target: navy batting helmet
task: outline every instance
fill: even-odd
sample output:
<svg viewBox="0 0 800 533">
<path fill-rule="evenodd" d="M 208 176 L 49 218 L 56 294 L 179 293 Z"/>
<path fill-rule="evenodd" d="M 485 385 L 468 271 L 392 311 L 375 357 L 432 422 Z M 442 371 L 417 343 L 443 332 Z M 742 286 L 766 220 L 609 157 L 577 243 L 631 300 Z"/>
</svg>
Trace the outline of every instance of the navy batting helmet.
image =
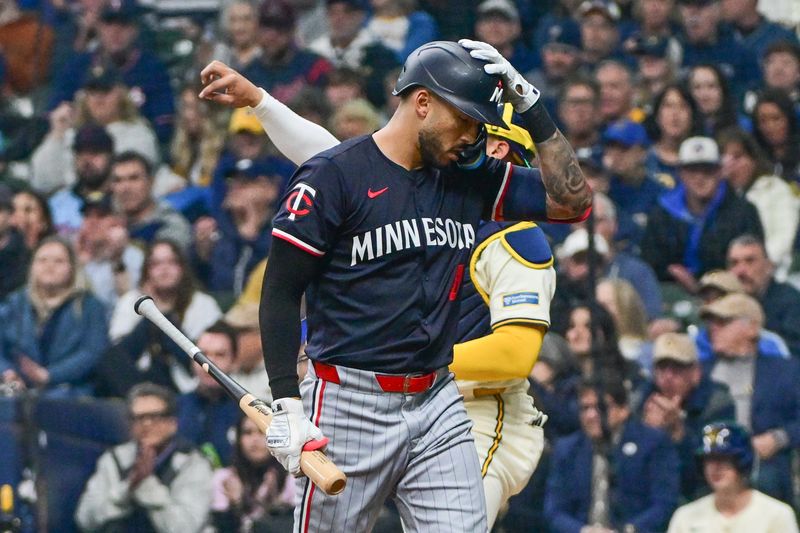
<svg viewBox="0 0 800 533">
<path fill-rule="evenodd" d="M 501 102 L 502 88 L 500 77 L 487 74 L 484 69 L 485 62 L 471 57 L 470 52 L 456 42 L 446 41 L 433 41 L 419 47 L 409 55 L 398 78 L 393 94 L 399 95 L 410 88 L 419 86 L 428 89 L 470 117 L 480 122 L 508 129 L 509 125 L 503 119 L 502 112 L 498 107 Z"/>
<path fill-rule="evenodd" d="M 729 423 L 713 423 L 704 427 L 702 445 L 697 454 L 704 458 L 709 456 L 728 457 L 732 459 L 737 469 L 744 473 L 749 473 L 754 461 L 754 455 L 748 432 L 737 424 Z"/>
</svg>

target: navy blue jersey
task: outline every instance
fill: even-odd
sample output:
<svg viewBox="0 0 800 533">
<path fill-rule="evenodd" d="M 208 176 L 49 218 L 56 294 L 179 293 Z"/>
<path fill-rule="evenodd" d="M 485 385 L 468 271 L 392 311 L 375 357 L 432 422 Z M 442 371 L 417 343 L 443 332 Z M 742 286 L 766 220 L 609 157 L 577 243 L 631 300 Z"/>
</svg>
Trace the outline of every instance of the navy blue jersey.
<svg viewBox="0 0 800 533">
<path fill-rule="evenodd" d="M 297 170 L 273 222 L 273 236 L 289 242 L 314 255 L 324 257 L 321 270 L 306 290 L 309 342 L 306 351 L 311 359 L 356 368 L 389 373 L 427 372 L 450 364 L 459 313 L 458 294 L 468 256 L 474 243 L 479 219 L 545 217 L 545 193 L 538 170 L 518 167 L 490 158 L 477 170 L 425 169 L 408 171 L 386 158 L 369 135 L 352 139 L 314 157 Z M 512 203 L 505 198 L 512 193 L 516 196 Z"/>
</svg>

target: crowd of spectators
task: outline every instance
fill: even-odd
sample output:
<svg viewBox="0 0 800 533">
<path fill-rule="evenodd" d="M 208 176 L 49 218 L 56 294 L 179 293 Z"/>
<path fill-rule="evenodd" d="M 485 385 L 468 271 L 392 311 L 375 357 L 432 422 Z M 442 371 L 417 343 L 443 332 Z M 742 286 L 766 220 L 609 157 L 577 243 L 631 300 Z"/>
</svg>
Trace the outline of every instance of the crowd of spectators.
<svg viewBox="0 0 800 533">
<path fill-rule="evenodd" d="M 228 110 L 199 99 L 199 72 L 211 59 L 223 60 L 307 120 L 323 125 L 341 140 L 369 133 L 383 125 L 397 105 L 391 91 L 405 57 L 420 44 L 437 39 L 477 38 L 494 46 L 535 85 L 576 153 L 596 196 L 591 221 L 574 225 L 543 224 L 557 257 L 558 281 L 550 332 L 529 380 L 536 404 L 548 414 L 546 453 L 528 488 L 512 500 L 499 530 L 560 532 L 665 531 L 676 508 L 711 492 L 726 502 L 718 454 L 699 469 L 695 459 L 710 425 L 743 441 L 750 461 L 731 478 L 739 498 L 748 485 L 768 495 L 800 511 L 796 454 L 800 446 L 800 235 L 800 13 L 785 0 L 298 0 L 0 0 L 0 370 L 3 394 L 70 400 L 126 399 L 132 438 L 102 455 L 75 512 L 75 523 L 85 530 L 198 531 L 283 531 L 291 521 L 295 485 L 268 453 L 263 438 L 229 398 L 170 339 L 132 310 L 143 292 L 215 362 L 257 395 L 270 401 L 257 318 L 261 281 L 270 247 L 271 219 L 295 166 L 277 150 L 249 109 Z M 670 530 L 681 530 L 699 506 L 678 513 Z"/>
</svg>

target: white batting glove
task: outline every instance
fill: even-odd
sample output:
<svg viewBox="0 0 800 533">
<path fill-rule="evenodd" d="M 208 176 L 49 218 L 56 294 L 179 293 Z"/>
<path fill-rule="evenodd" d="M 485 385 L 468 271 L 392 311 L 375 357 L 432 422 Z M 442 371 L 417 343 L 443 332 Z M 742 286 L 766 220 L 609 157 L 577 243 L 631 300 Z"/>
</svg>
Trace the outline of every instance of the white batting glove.
<svg viewBox="0 0 800 533">
<path fill-rule="evenodd" d="M 300 455 L 303 450 L 314 450 L 322 448 L 327 444 L 328 440 L 322 433 L 305 415 L 301 400 L 294 398 L 282 398 L 272 402 L 273 418 L 271 423 L 266 432 L 266 443 L 271 453 L 284 467 L 288 472 L 297 477 L 302 475 L 300 468 Z"/>
<path fill-rule="evenodd" d="M 541 92 L 530 83 L 492 46 L 484 42 L 465 39 L 458 40 L 460 45 L 469 50 L 471 57 L 488 62 L 483 68 L 487 74 L 501 76 L 505 90 L 503 92 L 503 99 L 511 104 L 516 112 L 521 113 L 525 112 L 537 102 Z"/>
</svg>

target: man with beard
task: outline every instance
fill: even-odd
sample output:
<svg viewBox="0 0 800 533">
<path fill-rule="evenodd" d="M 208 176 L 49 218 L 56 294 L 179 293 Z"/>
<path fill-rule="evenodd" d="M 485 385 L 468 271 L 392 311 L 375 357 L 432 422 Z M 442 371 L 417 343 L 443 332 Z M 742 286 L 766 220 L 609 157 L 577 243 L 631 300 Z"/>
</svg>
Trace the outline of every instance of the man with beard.
<svg viewBox="0 0 800 533">
<path fill-rule="evenodd" d="M 328 442 L 323 433 L 336 436 L 327 453 L 349 476 L 349 488 L 340 498 L 318 494 L 310 483 L 302 481 L 303 497 L 294 515 L 297 527 L 370 530 L 386 498 L 393 498 L 408 531 L 486 531 L 487 524 L 480 466 L 464 408 L 448 370 L 458 326 L 458 293 L 479 218 L 580 218 L 592 200 L 571 148 L 549 118 L 536 90 L 489 44 L 464 40 L 460 44 L 442 41 L 425 44 L 410 55 L 394 89 L 401 101 L 388 125 L 374 134 L 351 139 L 310 159 L 297 171 L 273 224 L 273 242 L 262 295 L 261 318 L 263 345 L 271 347 L 267 364 L 275 415 L 266 438 L 272 454 L 292 473 L 299 476 L 299 450 L 320 448 Z M 482 123 L 509 128 L 497 108 L 503 93 L 521 116 L 538 150 L 541 172 L 485 157 Z M 201 73 L 207 85 L 200 96 L 231 105 L 259 107 L 265 95 L 257 90 L 235 95 L 247 82 L 223 65 L 214 62 Z M 295 362 L 299 344 L 300 297 L 306 292 L 309 330 L 309 371 L 298 388 Z M 507 303 L 538 306 L 538 293 L 521 293 Z"/>
<path fill-rule="evenodd" d="M 107 189 L 107 184 L 113 156 L 113 140 L 102 126 L 86 125 L 77 132 L 73 143 L 74 163 L 74 171 L 77 181 L 73 186 L 62 189 L 52 196 L 50 200 L 50 208 L 53 218 L 53 224 L 59 234 L 69 238 L 76 237 L 83 223 L 82 209 L 87 198 L 93 195 L 102 195 Z"/>
</svg>

